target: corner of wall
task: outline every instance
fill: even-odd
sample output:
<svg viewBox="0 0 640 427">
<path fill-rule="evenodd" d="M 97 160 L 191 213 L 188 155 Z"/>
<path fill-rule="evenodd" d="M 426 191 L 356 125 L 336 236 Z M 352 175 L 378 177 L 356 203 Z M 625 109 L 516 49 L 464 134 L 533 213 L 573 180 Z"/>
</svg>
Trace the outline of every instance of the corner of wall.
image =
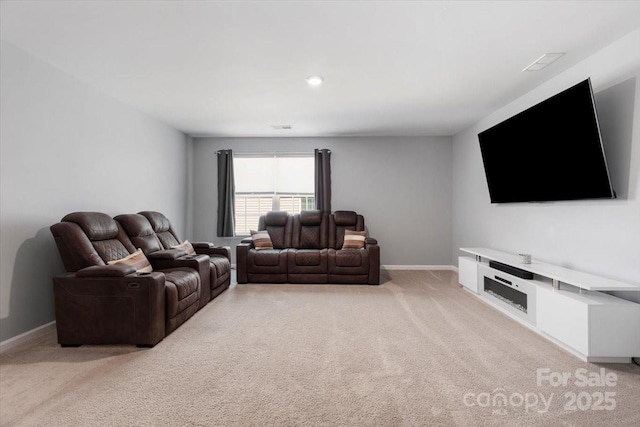
<svg viewBox="0 0 640 427">
<path fill-rule="evenodd" d="M 193 240 L 194 222 L 194 142 L 194 137 L 187 135 L 186 140 L 186 191 L 185 222 L 185 234 L 187 239 Z"/>
</svg>

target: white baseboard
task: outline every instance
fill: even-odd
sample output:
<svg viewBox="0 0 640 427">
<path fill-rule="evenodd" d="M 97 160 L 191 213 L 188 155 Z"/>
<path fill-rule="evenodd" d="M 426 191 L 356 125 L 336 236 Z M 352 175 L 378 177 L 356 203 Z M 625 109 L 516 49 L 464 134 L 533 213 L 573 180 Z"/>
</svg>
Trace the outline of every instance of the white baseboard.
<svg viewBox="0 0 640 427">
<path fill-rule="evenodd" d="M 446 270 L 458 272 L 458 267 L 453 265 L 381 265 L 381 268 L 388 270 Z M 237 269 L 236 264 L 231 264 L 231 269 Z"/>
<path fill-rule="evenodd" d="M 381 265 L 382 268 L 386 270 L 446 270 L 453 271 L 457 272 L 458 270 L 456 266 L 450 265 Z"/>
<path fill-rule="evenodd" d="M 26 342 L 33 340 L 44 335 L 52 330 L 55 330 L 57 322 L 53 321 L 48 323 L 16 336 L 8 339 L 4 341 L 0 342 L 0 353 L 4 352 Z"/>
</svg>

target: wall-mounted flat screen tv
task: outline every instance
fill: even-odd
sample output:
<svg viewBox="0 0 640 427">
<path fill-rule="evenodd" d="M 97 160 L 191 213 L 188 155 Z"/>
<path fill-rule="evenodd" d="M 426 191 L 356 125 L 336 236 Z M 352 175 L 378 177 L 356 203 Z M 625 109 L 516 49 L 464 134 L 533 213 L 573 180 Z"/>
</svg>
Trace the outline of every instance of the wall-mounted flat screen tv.
<svg viewBox="0 0 640 427">
<path fill-rule="evenodd" d="M 616 198 L 611 184 L 601 138 L 590 78 L 478 134 L 491 203 L 536 202 L 571 200 Z"/>
</svg>

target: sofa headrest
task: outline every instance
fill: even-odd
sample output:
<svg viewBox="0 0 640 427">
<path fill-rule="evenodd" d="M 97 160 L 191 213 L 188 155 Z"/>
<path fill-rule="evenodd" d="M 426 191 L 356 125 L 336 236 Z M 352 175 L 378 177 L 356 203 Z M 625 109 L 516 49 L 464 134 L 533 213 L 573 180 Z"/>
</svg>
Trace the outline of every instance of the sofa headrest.
<svg viewBox="0 0 640 427">
<path fill-rule="evenodd" d="M 158 233 L 164 232 L 169 230 L 171 226 L 169 219 L 163 214 L 159 212 L 151 211 L 143 211 L 138 213 L 143 216 L 148 220 L 152 227 L 155 232 Z"/>
<path fill-rule="evenodd" d="M 288 218 L 288 213 L 284 211 L 272 211 L 266 213 L 265 218 L 265 226 L 286 226 Z"/>
<path fill-rule="evenodd" d="M 115 220 L 106 214 L 98 212 L 73 212 L 62 218 L 61 222 L 70 222 L 75 223 L 82 228 L 84 232 L 91 241 L 97 241 L 117 238 L 118 234 L 118 226 Z"/>
<path fill-rule="evenodd" d="M 142 215 L 138 214 L 125 214 L 123 215 L 119 215 L 114 218 L 123 228 L 126 234 L 131 237 L 140 237 L 147 236 L 155 234 L 153 229 L 147 218 Z"/>
<path fill-rule="evenodd" d="M 322 218 L 322 212 L 319 210 L 311 210 L 307 211 L 301 211 L 299 215 L 301 225 L 310 226 L 316 226 L 321 224 Z"/>
<path fill-rule="evenodd" d="M 334 211 L 335 224 L 339 226 L 352 226 L 356 225 L 357 221 L 357 216 L 356 212 L 352 211 Z"/>
</svg>

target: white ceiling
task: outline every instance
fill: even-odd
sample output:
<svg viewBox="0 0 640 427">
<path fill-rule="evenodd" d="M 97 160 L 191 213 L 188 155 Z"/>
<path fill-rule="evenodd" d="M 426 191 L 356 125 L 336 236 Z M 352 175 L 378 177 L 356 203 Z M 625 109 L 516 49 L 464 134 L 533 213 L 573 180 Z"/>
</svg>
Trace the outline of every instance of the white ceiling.
<svg viewBox="0 0 640 427">
<path fill-rule="evenodd" d="M 571 1 L 537 2 L 513 1 L 424 2 L 306 1 L 234 2 L 190 1 L 1 1 L 0 6 L 0 37 L 108 94 L 193 136 L 316 136 L 361 135 L 452 135 L 613 41 L 640 26 L 640 1 Z M 567 52 L 560 60 L 540 72 L 521 73 L 522 69 L 545 52 Z M 304 78 L 315 73 L 325 77 L 325 84 L 318 88 L 308 87 Z M 293 125 L 293 130 L 273 130 L 270 125 Z"/>
</svg>

